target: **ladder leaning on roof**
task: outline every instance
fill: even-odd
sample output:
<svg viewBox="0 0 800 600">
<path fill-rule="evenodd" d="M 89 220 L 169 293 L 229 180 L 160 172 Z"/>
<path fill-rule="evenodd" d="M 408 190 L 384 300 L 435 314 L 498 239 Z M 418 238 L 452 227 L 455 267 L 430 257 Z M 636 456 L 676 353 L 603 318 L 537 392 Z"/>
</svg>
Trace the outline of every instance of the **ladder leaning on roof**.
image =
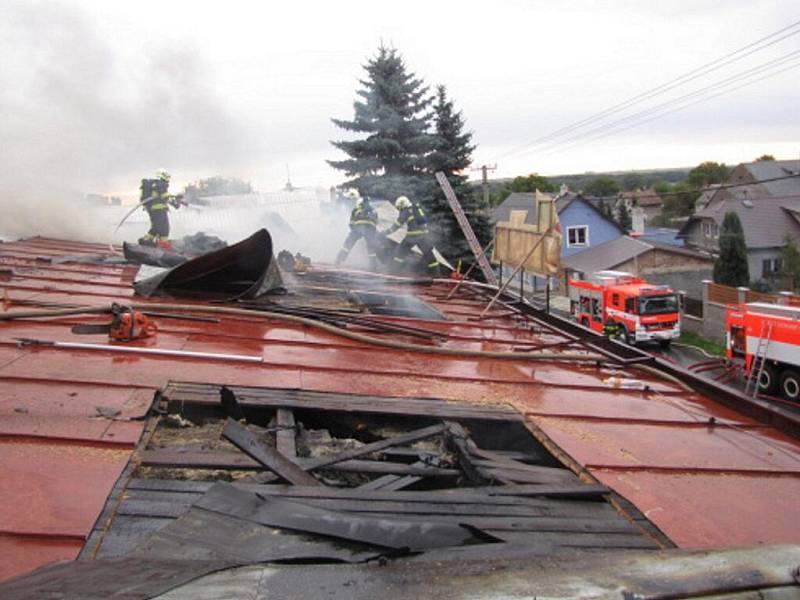
<svg viewBox="0 0 800 600">
<path fill-rule="evenodd" d="M 760 335 L 758 341 L 757 347 L 753 357 L 753 364 L 750 370 L 750 374 L 747 380 L 745 390 L 745 395 L 757 396 L 759 387 L 759 383 L 765 367 L 772 329 L 772 322 L 768 320 L 762 322 Z M 752 392 L 750 389 L 752 384 Z"/>
</svg>

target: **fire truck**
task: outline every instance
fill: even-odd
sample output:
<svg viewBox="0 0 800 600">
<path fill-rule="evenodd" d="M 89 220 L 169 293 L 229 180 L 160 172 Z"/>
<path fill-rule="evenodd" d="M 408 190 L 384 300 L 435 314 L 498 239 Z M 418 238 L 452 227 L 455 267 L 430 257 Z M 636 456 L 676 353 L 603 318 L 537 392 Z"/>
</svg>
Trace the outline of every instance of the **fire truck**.
<svg viewBox="0 0 800 600">
<path fill-rule="evenodd" d="M 680 335 L 680 315 L 677 295 L 667 286 L 650 284 L 646 281 L 629 273 L 617 271 L 600 271 L 583 280 L 569 279 L 571 313 L 580 324 L 599 332 L 615 331 L 629 344 L 652 341 L 659 342 L 664 348 Z"/>
<path fill-rule="evenodd" d="M 727 355 L 729 359 L 744 360 L 744 368 L 748 384 L 745 392 L 749 392 L 750 384 L 761 393 L 769 395 L 777 392 L 783 397 L 792 401 L 800 401 L 800 307 L 778 305 L 754 302 L 742 305 L 728 305 L 726 312 Z"/>
</svg>

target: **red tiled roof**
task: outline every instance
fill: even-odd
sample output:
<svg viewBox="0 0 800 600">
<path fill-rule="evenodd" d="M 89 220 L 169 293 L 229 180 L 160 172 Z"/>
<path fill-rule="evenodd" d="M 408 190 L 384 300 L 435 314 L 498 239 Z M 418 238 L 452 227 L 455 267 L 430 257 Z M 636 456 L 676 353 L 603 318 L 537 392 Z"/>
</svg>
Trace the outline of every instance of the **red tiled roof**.
<svg viewBox="0 0 800 600">
<path fill-rule="evenodd" d="M 800 525 L 794 500 L 800 495 L 800 442 L 658 376 L 631 369 L 618 372 L 591 364 L 443 356 L 370 346 L 305 326 L 256 317 L 225 315 L 216 323 L 160 319 L 157 336 L 130 344 L 148 347 L 263 356 L 262 364 L 26 346 L 19 348 L 13 338 L 76 341 L 69 324 L 103 321 L 101 317 L 73 317 L 45 320 L 22 320 L 0 323 L 0 462 L 0 558 L 0 580 L 52 561 L 76 556 L 142 432 L 144 415 L 156 390 L 175 380 L 409 397 L 434 397 L 466 402 L 510 403 L 523 413 L 530 427 L 541 431 L 570 458 L 639 507 L 670 538 L 681 547 L 724 546 L 760 543 L 800 542 Z M 9 311 L 57 303 L 104 304 L 129 301 L 135 268 L 120 265 L 52 264 L 37 257 L 105 251 L 103 246 L 37 239 L 0 244 L 0 268 L 15 269 L 0 284 L 9 301 Z M 447 333 L 447 347 L 507 351 L 529 344 L 563 340 L 563 336 L 522 327 L 500 306 L 479 323 L 475 319 L 486 302 L 463 293 L 446 300 L 451 283 L 414 287 L 414 293 L 449 317 L 445 322 L 380 317 Z M 613 377 L 642 379 L 651 391 L 615 388 Z M 78 342 L 108 343 L 104 335 L 82 335 Z M 121 411 L 112 419 L 99 415 L 98 406 L 114 410 Z"/>
</svg>

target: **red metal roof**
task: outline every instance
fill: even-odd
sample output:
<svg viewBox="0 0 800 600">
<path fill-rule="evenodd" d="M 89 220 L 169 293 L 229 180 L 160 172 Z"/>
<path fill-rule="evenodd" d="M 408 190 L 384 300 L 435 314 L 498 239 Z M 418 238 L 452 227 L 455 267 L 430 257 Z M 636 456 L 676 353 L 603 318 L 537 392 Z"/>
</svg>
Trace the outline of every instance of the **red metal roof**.
<svg viewBox="0 0 800 600">
<path fill-rule="evenodd" d="M 156 390 L 173 380 L 410 397 L 432 397 L 471 402 L 512 404 L 562 452 L 637 506 L 680 547 L 725 546 L 761 543 L 799 542 L 800 446 L 798 440 L 655 375 L 631 369 L 618 371 L 590 364 L 460 357 L 415 353 L 366 345 L 306 326 L 247 316 L 219 316 L 219 323 L 158 319 L 159 331 L 155 337 L 132 343 L 146 347 L 262 356 L 262 364 L 191 358 L 115 354 L 111 352 L 28 346 L 18 348 L 14 338 L 108 343 L 105 335 L 72 335 L 69 324 L 103 321 L 102 316 L 0 322 L 0 477 L 5 484 L 0 490 L 0 580 L 57 559 L 75 558 L 143 430 L 143 417 Z M 106 252 L 105 246 L 36 238 L 0 245 L 0 269 L 14 269 L 0 277 L 0 292 L 7 297 L 7 310 L 21 310 L 59 303 L 99 305 L 130 300 L 135 267 L 70 263 L 53 264 L 41 257 Z M 481 322 L 475 321 L 484 303 L 464 293 L 446 300 L 451 283 L 415 287 L 412 292 L 448 316 L 447 322 L 382 317 L 447 333 L 447 347 L 489 350 L 522 350 L 534 343 L 558 342 L 560 334 L 540 331 L 497 307 Z M 620 377 L 645 381 L 649 391 L 620 388 Z"/>
</svg>

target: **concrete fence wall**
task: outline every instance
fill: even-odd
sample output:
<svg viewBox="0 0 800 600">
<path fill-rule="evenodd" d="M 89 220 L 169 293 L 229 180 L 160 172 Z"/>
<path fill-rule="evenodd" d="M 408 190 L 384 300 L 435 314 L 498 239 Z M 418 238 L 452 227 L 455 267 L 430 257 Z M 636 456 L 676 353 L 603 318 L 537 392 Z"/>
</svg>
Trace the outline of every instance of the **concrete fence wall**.
<svg viewBox="0 0 800 600">
<path fill-rule="evenodd" d="M 757 294 L 745 287 L 734 288 L 715 284 L 709 280 L 702 280 L 703 314 L 702 318 L 682 312 L 682 328 L 687 331 L 716 342 L 725 343 L 726 339 L 725 322 L 726 304 L 743 304 L 754 301 L 766 301 L 785 305 L 792 304 L 796 297 L 786 291 L 776 295 Z"/>
</svg>

